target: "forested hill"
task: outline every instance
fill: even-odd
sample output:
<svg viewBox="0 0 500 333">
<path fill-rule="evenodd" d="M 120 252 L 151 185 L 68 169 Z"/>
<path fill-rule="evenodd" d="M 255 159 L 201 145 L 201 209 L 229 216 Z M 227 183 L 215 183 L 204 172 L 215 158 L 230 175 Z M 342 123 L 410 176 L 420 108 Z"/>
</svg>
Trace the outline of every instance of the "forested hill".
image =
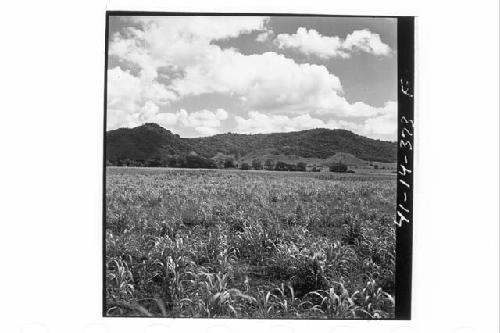
<svg viewBox="0 0 500 333">
<path fill-rule="evenodd" d="M 356 157 L 367 161 L 390 162 L 396 162 L 397 156 L 397 146 L 395 142 L 375 140 L 355 134 L 347 130 L 315 129 L 284 133 L 258 134 L 235 134 L 229 133 L 200 138 L 182 138 L 178 135 L 154 123 L 148 123 L 134 128 L 124 128 L 108 131 L 106 135 L 106 144 L 107 160 L 112 163 L 117 160 L 124 159 L 143 161 L 150 159 L 160 159 L 184 155 L 194 152 L 199 155 L 210 159 L 219 153 L 227 155 L 232 155 L 237 158 L 252 153 L 294 155 L 304 157 L 327 158 L 339 152 L 352 154 Z"/>
</svg>

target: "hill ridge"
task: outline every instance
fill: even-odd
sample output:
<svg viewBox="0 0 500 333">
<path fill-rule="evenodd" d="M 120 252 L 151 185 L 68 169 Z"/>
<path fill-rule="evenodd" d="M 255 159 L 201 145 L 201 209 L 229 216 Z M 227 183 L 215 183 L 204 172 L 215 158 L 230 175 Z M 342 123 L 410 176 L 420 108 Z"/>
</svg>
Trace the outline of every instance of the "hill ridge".
<svg viewBox="0 0 500 333">
<path fill-rule="evenodd" d="M 237 159 L 244 156 L 253 154 L 262 155 L 293 155 L 303 158 L 312 158 L 327 159 L 339 153 L 346 153 L 365 161 L 388 162 L 396 162 L 397 146 L 395 142 L 377 140 L 365 137 L 345 129 L 334 129 L 318 128 L 284 133 L 252 134 L 228 133 L 196 138 L 183 138 L 169 130 L 155 123 L 146 123 L 133 128 L 120 128 L 106 132 L 106 159 L 112 164 L 121 159 L 140 161 L 186 155 L 193 152 L 205 158 L 212 158 L 219 153 L 233 156 Z"/>
</svg>

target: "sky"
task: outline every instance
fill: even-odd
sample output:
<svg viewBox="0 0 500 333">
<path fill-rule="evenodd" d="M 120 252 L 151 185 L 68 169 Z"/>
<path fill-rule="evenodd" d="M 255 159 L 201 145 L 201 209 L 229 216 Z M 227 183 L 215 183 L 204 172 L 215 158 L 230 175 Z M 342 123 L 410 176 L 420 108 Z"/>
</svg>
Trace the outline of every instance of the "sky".
<svg viewBox="0 0 500 333">
<path fill-rule="evenodd" d="M 107 84 L 107 130 L 138 126 L 147 122 L 154 122 L 183 137 L 201 137 L 224 133 L 262 133 L 285 132 L 317 128 L 347 129 L 361 135 L 376 139 L 395 141 L 397 126 L 397 69 L 396 20 L 388 18 L 257 16 L 111 16 L 109 22 Z"/>
</svg>

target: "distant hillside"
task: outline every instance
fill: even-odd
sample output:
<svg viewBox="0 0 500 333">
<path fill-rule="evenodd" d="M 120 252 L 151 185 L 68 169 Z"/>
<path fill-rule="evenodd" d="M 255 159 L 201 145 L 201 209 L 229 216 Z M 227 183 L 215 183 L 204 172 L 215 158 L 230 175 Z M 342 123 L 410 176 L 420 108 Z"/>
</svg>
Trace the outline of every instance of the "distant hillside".
<svg viewBox="0 0 500 333">
<path fill-rule="evenodd" d="M 183 139 L 162 127 L 156 124 L 148 123 L 141 126 L 133 128 L 124 128 L 108 131 L 106 134 L 106 146 L 107 160 L 114 161 L 121 159 L 127 159 L 140 161 L 172 155 L 177 155 L 183 153 L 187 153 L 191 151 L 189 144 Z"/>
<path fill-rule="evenodd" d="M 376 140 L 364 137 L 345 130 L 316 129 L 284 133 L 260 134 L 220 134 L 208 137 L 198 138 L 182 138 L 168 130 L 154 123 L 149 123 L 133 128 L 124 128 L 108 131 L 106 137 L 107 160 L 111 163 L 121 159 L 140 161 L 151 159 L 159 159 L 188 154 L 193 152 L 202 157 L 209 158 L 225 155 L 233 155 L 237 160 L 254 158 L 279 160 L 273 157 L 290 156 L 293 160 L 302 159 L 306 160 L 327 159 L 333 159 L 332 163 L 338 159 L 344 163 L 357 164 L 362 164 L 366 161 L 389 162 L 396 162 L 397 146 L 394 142 Z"/>
<path fill-rule="evenodd" d="M 335 163 L 342 163 L 352 167 L 365 167 L 369 165 L 369 162 L 358 158 L 351 154 L 339 152 L 325 159 L 316 157 L 305 157 L 294 155 L 274 154 L 270 154 L 265 152 L 254 152 L 243 156 L 237 161 L 240 163 L 251 163 L 255 159 L 259 159 L 262 161 L 270 160 L 276 163 L 279 161 L 292 164 L 297 164 L 301 162 L 309 165 L 324 166 L 328 166 Z"/>
</svg>

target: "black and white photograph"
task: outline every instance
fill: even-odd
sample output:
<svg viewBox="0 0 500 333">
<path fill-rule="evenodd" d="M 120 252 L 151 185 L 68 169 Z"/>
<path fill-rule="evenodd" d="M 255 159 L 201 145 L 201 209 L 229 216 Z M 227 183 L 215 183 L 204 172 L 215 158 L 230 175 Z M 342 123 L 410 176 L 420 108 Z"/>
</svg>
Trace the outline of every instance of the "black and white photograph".
<svg viewBox="0 0 500 333">
<path fill-rule="evenodd" d="M 395 319 L 396 299 L 396 230 L 402 218 L 397 219 L 398 95 L 397 18 L 313 16 L 268 16 L 120 15 L 111 13 L 108 19 L 105 161 L 105 316 L 141 316 L 282 319 Z M 412 127 L 402 135 L 412 136 Z"/>
<path fill-rule="evenodd" d="M 500 333 L 500 186 L 500 5 L 499 1 L 297 0 L 162 0 L 44 1 L 20 0 L 0 2 L 2 41 L 0 87 L 2 94 L 0 186 L 1 332 L 34 333 L 163 333 L 168 332 L 237 333 Z"/>
</svg>

